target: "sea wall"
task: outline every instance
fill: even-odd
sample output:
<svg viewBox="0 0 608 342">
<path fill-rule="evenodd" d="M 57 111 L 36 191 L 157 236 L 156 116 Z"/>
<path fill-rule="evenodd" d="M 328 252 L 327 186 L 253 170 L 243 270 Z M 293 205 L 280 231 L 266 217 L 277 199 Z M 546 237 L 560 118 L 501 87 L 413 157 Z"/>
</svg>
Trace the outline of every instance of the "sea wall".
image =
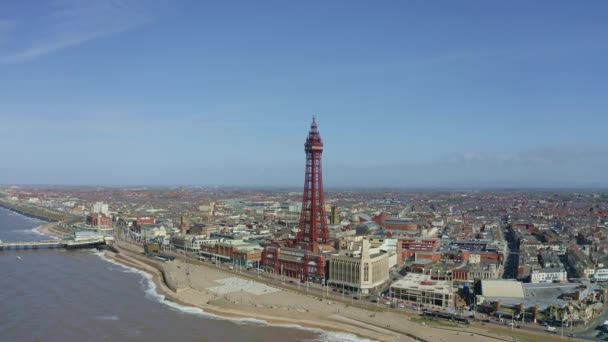
<svg viewBox="0 0 608 342">
<path fill-rule="evenodd" d="M 60 220 L 56 215 L 40 209 L 29 206 L 24 206 L 0 200 L 0 207 L 7 209 L 20 214 L 27 217 L 34 218 L 44 221 L 49 222 L 56 222 Z"/>
</svg>

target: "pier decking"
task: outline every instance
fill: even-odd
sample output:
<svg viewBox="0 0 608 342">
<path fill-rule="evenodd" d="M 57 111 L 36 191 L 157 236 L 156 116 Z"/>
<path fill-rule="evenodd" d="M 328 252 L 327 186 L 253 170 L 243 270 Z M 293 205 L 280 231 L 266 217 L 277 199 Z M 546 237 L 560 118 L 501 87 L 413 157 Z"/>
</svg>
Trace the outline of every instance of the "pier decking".
<svg viewBox="0 0 608 342">
<path fill-rule="evenodd" d="M 101 245 L 105 244 L 105 240 L 102 237 L 97 239 L 91 239 L 78 241 L 70 240 L 47 240 L 41 241 L 19 242 L 4 242 L 0 241 L 0 251 L 5 250 L 32 249 L 49 248 L 65 248 L 70 249 L 75 248 L 92 248 Z"/>
</svg>

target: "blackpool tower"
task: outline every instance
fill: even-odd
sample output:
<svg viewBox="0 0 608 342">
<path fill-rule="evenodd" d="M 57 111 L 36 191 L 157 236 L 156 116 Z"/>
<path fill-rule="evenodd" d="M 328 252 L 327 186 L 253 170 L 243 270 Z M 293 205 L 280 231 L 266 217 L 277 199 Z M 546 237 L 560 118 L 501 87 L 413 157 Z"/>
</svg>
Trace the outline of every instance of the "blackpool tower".
<svg viewBox="0 0 608 342">
<path fill-rule="evenodd" d="M 310 250 L 315 250 L 318 244 L 327 244 L 329 241 L 329 233 L 325 209 L 322 174 L 322 165 L 321 160 L 323 149 L 323 145 L 316 122 L 314 116 L 309 133 L 305 143 L 306 163 L 305 180 L 299 226 L 299 230 L 296 238 L 297 242 L 306 244 Z"/>
</svg>

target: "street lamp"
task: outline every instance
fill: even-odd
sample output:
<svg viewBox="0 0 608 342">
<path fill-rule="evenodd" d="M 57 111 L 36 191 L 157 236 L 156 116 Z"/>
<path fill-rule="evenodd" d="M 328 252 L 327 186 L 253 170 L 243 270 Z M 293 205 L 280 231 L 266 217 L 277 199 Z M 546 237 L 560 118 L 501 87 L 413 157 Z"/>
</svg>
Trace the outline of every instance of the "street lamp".
<svg viewBox="0 0 608 342">
<path fill-rule="evenodd" d="M 511 317 L 511 321 L 512 319 L 511 324 L 511 330 L 515 329 L 514 328 L 514 315 L 512 312 Z"/>
</svg>

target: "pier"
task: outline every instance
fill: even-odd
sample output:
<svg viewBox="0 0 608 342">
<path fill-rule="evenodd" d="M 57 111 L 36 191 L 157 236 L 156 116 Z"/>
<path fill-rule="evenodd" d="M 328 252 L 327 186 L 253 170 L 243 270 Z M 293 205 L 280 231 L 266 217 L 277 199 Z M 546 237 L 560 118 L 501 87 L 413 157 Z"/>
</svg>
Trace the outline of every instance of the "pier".
<svg viewBox="0 0 608 342">
<path fill-rule="evenodd" d="M 19 242 L 4 242 L 0 241 L 0 251 L 7 250 L 39 249 L 43 248 L 47 249 L 62 248 L 68 249 L 87 248 L 93 248 L 97 247 L 101 245 L 105 245 L 105 239 L 101 238 L 97 238 L 95 239 L 90 239 L 77 241 L 71 240 L 47 240 L 41 241 Z"/>
</svg>

